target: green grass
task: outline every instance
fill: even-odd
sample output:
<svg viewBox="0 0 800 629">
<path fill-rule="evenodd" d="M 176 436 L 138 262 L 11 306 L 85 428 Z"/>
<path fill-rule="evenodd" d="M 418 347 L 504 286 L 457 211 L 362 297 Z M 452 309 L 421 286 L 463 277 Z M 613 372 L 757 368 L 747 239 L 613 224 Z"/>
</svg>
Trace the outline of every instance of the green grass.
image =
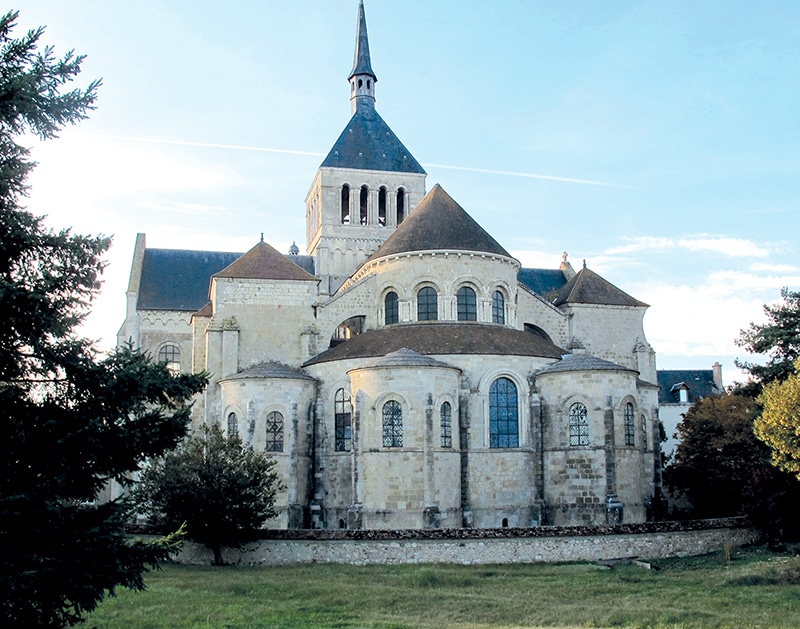
<svg viewBox="0 0 800 629">
<path fill-rule="evenodd" d="M 800 558 L 795 554 L 772 554 L 761 548 L 734 551 L 729 562 L 724 553 L 684 559 L 657 560 L 652 571 L 629 564 L 606 569 L 590 564 L 543 564 L 472 566 L 435 565 L 417 566 L 354 566 L 315 564 L 280 567 L 205 567 L 169 565 L 146 576 L 147 591 L 142 593 L 120 590 L 117 597 L 107 599 L 88 619 L 87 627 L 136 629 L 170 627 L 290 628 L 462 629 L 554 627 L 800 627 Z"/>
</svg>

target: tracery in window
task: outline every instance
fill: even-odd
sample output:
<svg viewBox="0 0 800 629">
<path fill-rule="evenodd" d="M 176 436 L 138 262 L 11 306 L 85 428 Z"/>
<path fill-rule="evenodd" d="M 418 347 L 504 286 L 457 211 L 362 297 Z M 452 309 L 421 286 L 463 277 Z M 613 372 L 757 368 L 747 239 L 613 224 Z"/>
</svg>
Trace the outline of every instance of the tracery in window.
<svg viewBox="0 0 800 629">
<path fill-rule="evenodd" d="M 459 321 L 477 321 L 477 314 L 476 293 L 471 287 L 463 286 L 457 292 L 457 316 Z"/>
<path fill-rule="evenodd" d="M 179 346 L 175 344 L 170 343 L 160 347 L 158 355 L 158 361 L 166 364 L 167 369 L 174 375 L 179 374 L 181 370 L 180 359 L 181 361 L 181 352 Z"/>
<path fill-rule="evenodd" d="M 349 396 L 342 387 L 335 393 L 335 451 L 339 452 L 350 451 L 352 446 L 352 408 Z"/>
<path fill-rule="evenodd" d="M 514 448 L 519 447 L 519 420 L 517 387 L 510 379 L 503 377 L 497 379 L 491 384 L 489 392 L 489 448 Z"/>
<path fill-rule="evenodd" d="M 227 419 L 227 434 L 228 438 L 231 438 L 238 434 L 238 420 L 237 416 L 235 412 L 229 412 Z"/>
<path fill-rule="evenodd" d="M 423 287 L 417 294 L 417 299 L 418 321 L 431 321 L 438 320 L 438 297 L 436 291 L 431 287 Z"/>
<path fill-rule="evenodd" d="M 367 185 L 362 185 L 360 192 L 359 215 L 360 225 L 366 225 L 368 220 L 368 203 L 369 191 Z"/>
<path fill-rule="evenodd" d="M 383 420 L 383 447 L 403 447 L 403 439 L 402 408 L 398 401 L 390 400 L 384 404 L 382 412 Z"/>
<path fill-rule="evenodd" d="M 442 448 L 452 448 L 452 409 L 449 402 L 444 402 L 441 407 L 440 412 L 441 445 Z"/>
<path fill-rule="evenodd" d="M 391 291 L 386 294 L 384 302 L 385 318 L 385 324 L 388 325 L 398 323 L 399 319 L 399 302 L 397 292 Z"/>
<path fill-rule="evenodd" d="M 341 197 L 341 224 L 350 224 L 350 187 L 348 184 L 344 184 L 342 188 Z"/>
<path fill-rule="evenodd" d="M 634 408 L 631 402 L 625 404 L 624 415 L 624 438 L 626 446 L 635 446 L 634 418 Z"/>
<path fill-rule="evenodd" d="M 266 420 L 266 451 L 271 452 L 283 452 L 284 446 L 284 418 L 280 412 L 274 411 L 268 414 Z"/>
<path fill-rule="evenodd" d="M 588 418 L 588 414 L 585 405 L 579 403 L 575 403 L 570 407 L 569 416 L 569 446 L 582 446 L 589 445 Z"/>
<path fill-rule="evenodd" d="M 498 290 L 493 292 L 492 301 L 492 323 L 505 324 L 505 314 L 504 295 Z"/>
</svg>

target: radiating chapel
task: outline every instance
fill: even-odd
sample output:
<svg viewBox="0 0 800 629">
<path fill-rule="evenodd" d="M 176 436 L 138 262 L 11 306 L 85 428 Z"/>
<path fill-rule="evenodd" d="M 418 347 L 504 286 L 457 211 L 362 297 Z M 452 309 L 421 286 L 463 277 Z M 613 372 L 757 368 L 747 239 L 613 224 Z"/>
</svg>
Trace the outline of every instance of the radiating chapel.
<svg viewBox="0 0 800 629">
<path fill-rule="evenodd" d="M 405 528 L 518 527 L 644 522 L 661 492 L 655 355 L 642 330 L 646 306 L 584 266 L 575 272 L 565 255 L 557 269 L 525 269 L 438 184 L 427 189 L 426 172 L 376 111 L 376 75 L 371 66 L 363 1 L 358 8 L 355 62 L 349 77 L 351 117 L 316 173 L 306 197 L 306 256 L 295 247 L 284 255 L 262 240 L 246 253 L 148 249 L 142 233 L 137 238 L 119 343 L 131 341 L 178 371 L 209 371 L 210 384 L 194 405 L 194 425 L 215 424 L 275 458 L 286 489 L 278 497 L 279 515 L 268 526 L 283 528 L 397 529 Z"/>
</svg>

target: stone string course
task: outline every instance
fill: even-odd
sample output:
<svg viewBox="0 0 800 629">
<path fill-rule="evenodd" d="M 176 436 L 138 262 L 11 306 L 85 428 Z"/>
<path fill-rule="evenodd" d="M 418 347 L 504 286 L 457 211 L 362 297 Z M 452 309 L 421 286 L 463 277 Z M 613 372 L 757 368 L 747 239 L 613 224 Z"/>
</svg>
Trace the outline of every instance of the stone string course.
<svg viewBox="0 0 800 629">
<path fill-rule="evenodd" d="M 466 564 L 591 561 L 625 558 L 651 559 L 663 557 L 696 555 L 755 542 L 759 534 L 740 519 L 726 519 L 683 522 L 652 523 L 609 526 L 515 528 L 501 529 L 371 530 L 265 530 L 263 539 L 247 544 L 242 549 L 225 548 L 222 553 L 227 563 L 243 565 L 280 565 L 302 563 L 387 564 L 447 563 Z M 174 557 L 175 562 L 189 564 L 207 564 L 212 562 L 213 554 L 201 544 L 185 543 L 181 552 Z"/>
</svg>

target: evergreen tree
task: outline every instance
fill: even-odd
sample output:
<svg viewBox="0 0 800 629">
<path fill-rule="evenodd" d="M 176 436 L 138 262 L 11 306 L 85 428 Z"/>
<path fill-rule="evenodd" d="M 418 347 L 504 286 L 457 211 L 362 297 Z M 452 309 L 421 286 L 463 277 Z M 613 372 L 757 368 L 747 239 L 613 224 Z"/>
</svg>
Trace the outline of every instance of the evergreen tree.
<svg viewBox="0 0 800 629">
<path fill-rule="evenodd" d="M 226 436 L 217 426 L 212 426 L 195 435 L 176 451 L 168 453 L 145 470 L 135 492 L 135 499 L 140 510 L 154 526 L 167 530 L 173 530 L 185 523 L 186 536 L 205 545 L 214 551 L 215 565 L 223 565 L 221 546 L 237 546 L 254 538 L 265 521 L 277 515 L 274 505 L 276 493 L 283 488 L 274 469 L 275 460 L 243 444 L 238 433 Z"/>
<path fill-rule="evenodd" d="M 0 18 L 0 432 L 0 616 L 5 626 L 63 626 L 75 624 L 118 586 L 143 589 L 142 575 L 148 566 L 166 558 L 173 542 L 167 538 L 150 544 L 130 539 L 123 530 L 131 511 L 125 501 L 95 502 L 99 492 L 112 479 L 122 483 L 148 459 L 174 447 L 185 435 L 191 397 L 205 386 L 205 375 L 172 376 L 166 368 L 129 347 L 102 358 L 91 342 L 79 337 L 76 330 L 99 287 L 109 238 L 78 236 L 67 230 L 53 232 L 21 206 L 32 164 L 28 150 L 17 142 L 28 131 L 44 139 L 56 137 L 59 128 L 83 119 L 94 106 L 99 80 L 84 89 L 63 90 L 79 73 L 83 57 L 70 53 L 58 60 L 49 46 L 40 51 L 41 27 L 16 40 L 11 35 L 18 13 L 12 12 Z"/>
</svg>

